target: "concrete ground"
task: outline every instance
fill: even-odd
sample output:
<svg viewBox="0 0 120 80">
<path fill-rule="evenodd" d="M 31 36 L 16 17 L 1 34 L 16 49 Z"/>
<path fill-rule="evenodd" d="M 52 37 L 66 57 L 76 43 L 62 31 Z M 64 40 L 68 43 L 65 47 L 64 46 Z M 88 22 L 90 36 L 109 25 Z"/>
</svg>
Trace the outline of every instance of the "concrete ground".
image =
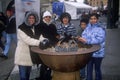
<svg viewBox="0 0 120 80">
<path fill-rule="evenodd" d="M 120 72 L 119 74 L 120 70 L 120 60 L 119 62 L 120 58 L 119 60 L 120 54 L 120 41 L 119 43 L 120 37 L 119 38 L 120 34 L 120 28 L 116 29 L 107 29 L 106 32 L 107 30 L 106 39 L 106 48 L 105 53 L 106 51 L 106 55 L 103 61 L 102 66 L 102 70 L 103 80 L 120 80 Z M 11 73 L 14 69 L 13 70 L 14 66 L 14 52 L 15 48 L 14 43 L 13 43 L 10 49 L 8 57 L 9 57 L 8 59 L 4 59 L 0 58 L 0 80 L 11 80 L 7 78 L 13 73 Z M 76 21 L 72 21 L 75 22 L 76 25 L 79 25 L 79 21 L 78 20 Z M 10 79 L 13 80 L 18 80 L 16 79 Z M 17 78 L 19 77 L 17 76 L 16 76 Z"/>
<path fill-rule="evenodd" d="M 107 30 L 106 45 L 106 55 L 103 61 L 102 67 L 103 77 L 104 80 L 120 80 L 120 72 L 119 74 L 120 70 L 120 60 L 119 62 L 120 58 L 119 60 L 120 56 L 120 41 L 119 43 L 120 37 L 119 38 L 120 34 L 120 29 L 109 29 Z"/>
</svg>

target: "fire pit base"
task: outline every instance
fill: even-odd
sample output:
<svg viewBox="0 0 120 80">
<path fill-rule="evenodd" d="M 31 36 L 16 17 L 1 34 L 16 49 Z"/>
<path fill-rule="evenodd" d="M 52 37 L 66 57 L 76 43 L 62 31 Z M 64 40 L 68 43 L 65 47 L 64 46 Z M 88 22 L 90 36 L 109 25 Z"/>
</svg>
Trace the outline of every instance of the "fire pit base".
<svg viewBox="0 0 120 80">
<path fill-rule="evenodd" d="M 81 80 L 80 77 L 80 70 L 73 72 L 63 72 L 53 71 L 52 80 Z"/>
</svg>

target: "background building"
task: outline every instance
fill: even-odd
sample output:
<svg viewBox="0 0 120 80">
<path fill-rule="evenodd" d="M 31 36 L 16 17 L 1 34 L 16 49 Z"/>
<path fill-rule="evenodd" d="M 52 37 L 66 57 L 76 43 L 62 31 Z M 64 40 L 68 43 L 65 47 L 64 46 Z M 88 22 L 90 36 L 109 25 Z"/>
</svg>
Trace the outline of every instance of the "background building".
<svg viewBox="0 0 120 80">
<path fill-rule="evenodd" d="M 115 25 L 118 20 L 120 22 L 119 18 L 120 16 L 120 10 L 119 3 L 120 5 L 120 0 L 84 0 L 84 2 L 94 7 L 95 6 L 99 7 L 100 8 L 104 7 L 102 6 L 107 6 L 108 12 L 107 10 L 108 15 L 107 19 L 108 17 L 108 28 L 117 28 L 117 26 Z M 41 7 L 40 11 L 41 9 L 41 12 L 45 10 L 50 10 L 51 8 L 51 3 L 54 1 L 59 1 L 57 0 L 40 0 L 41 5 L 40 9 Z M 6 10 L 8 5 L 11 1 L 14 1 L 12 0 L 0 0 L 0 11 L 4 12 L 4 14 Z M 77 0 L 73 0 L 75 1 Z"/>
<path fill-rule="evenodd" d="M 105 9 L 106 5 L 107 7 L 108 1 L 109 0 L 84 0 L 85 3 L 93 7 L 95 7 L 101 10 L 102 8 L 102 10 Z"/>
<path fill-rule="evenodd" d="M 96 6 L 101 7 L 101 5 L 107 5 L 108 0 L 84 0 L 88 2 L 87 3 L 91 6 L 95 7 Z"/>
</svg>

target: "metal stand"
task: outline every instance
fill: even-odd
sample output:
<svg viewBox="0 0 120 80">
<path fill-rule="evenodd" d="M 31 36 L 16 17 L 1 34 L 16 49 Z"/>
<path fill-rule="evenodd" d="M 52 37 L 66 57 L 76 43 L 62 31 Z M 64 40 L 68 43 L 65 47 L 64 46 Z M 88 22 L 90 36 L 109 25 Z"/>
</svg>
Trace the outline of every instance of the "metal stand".
<svg viewBox="0 0 120 80">
<path fill-rule="evenodd" d="M 80 77 L 80 70 L 73 72 L 63 72 L 53 71 L 52 80 L 81 80 Z"/>
</svg>

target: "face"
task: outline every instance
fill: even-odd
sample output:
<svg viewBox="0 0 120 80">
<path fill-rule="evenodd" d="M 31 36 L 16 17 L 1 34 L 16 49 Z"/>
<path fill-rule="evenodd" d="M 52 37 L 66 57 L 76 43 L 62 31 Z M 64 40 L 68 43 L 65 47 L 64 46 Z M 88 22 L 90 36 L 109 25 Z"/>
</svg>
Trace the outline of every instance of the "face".
<svg viewBox="0 0 120 80">
<path fill-rule="evenodd" d="M 32 25 L 35 23 L 35 17 L 32 15 L 28 17 L 28 22 L 31 26 Z"/>
<path fill-rule="evenodd" d="M 90 19 L 90 23 L 93 24 L 97 23 L 98 19 L 94 16 L 91 16 Z"/>
<path fill-rule="evenodd" d="M 45 16 L 44 19 L 48 24 L 51 20 L 51 16 Z"/>
<path fill-rule="evenodd" d="M 81 22 L 80 27 L 84 30 L 86 28 L 87 24 L 85 22 Z"/>
<path fill-rule="evenodd" d="M 66 17 L 64 17 L 62 21 L 63 21 L 63 24 L 68 24 L 69 23 L 69 19 Z"/>
<path fill-rule="evenodd" d="M 10 11 L 6 11 L 6 14 L 8 18 L 12 15 L 12 12 Z"/>
</svg>

